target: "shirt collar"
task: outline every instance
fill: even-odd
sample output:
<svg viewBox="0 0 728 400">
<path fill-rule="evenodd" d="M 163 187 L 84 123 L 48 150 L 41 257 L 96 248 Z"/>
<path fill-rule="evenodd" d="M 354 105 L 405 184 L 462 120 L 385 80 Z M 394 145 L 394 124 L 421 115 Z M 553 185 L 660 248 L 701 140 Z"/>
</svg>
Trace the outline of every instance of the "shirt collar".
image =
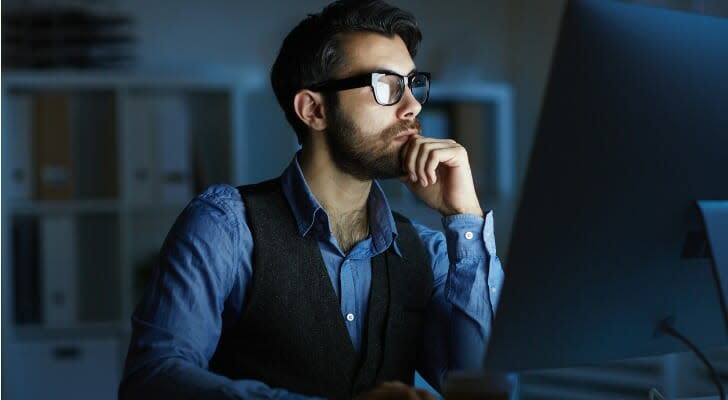
<svg viewBox="0 0 728 400">
<path fill-rule="evenodd" d="M 320 204 L 311 191 L 306 181 L 298 161 L 298 153 L 281 175 L 282 190 L 292 210 L 300 235 L 305 237 L 312 231 L 328 236 L 331 234 L 328 218 L 325 210 Z M 390 207 L 383 191 L 378 182 L 373 181 L 367 202 L 371 236 L 373 248 L 376 254 L 383 252 L 393 244 L 395 252 L 401 256 L 400 252 L 395 240 L 398 234 L 395 221 Z"/>
</svg>

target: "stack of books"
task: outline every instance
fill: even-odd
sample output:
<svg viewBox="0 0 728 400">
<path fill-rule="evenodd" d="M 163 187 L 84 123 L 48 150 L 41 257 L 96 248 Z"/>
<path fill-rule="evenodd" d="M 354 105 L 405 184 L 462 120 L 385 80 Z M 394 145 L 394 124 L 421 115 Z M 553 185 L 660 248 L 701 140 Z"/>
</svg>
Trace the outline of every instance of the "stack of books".
<svg viewBox="0 0 728 400">
<path fill-rule="evenodd" d="M 132 61 L 131 46 L 135 40 L 129 32 L 132 22 L 129 17 L 122 15 L 102 15 L 76 8 L 55 8 L 53 9 L 27 9 L 3 10 L 2 19 L 2 59 L 3 67 L 18 68 L 100 68 L 128 66 Z"/>
</svg>

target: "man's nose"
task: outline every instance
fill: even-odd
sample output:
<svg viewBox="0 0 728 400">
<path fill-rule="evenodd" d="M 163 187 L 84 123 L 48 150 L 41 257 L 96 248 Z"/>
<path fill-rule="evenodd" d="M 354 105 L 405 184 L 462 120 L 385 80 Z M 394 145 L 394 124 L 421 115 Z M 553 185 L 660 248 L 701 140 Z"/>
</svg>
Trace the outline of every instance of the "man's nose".
<svg viewBox="0 0 728 400">
<path fill-rule="evenodd" d="M 397 115 L 399 119 L 410 120 L 414 120 L 416 116 L 421 112 L 422 106 L 415 98 L 410 88 L 407 85 L 404 89 L 404 92 L 400 101 L 397 105 L 399 107 Z"/>
</svg>

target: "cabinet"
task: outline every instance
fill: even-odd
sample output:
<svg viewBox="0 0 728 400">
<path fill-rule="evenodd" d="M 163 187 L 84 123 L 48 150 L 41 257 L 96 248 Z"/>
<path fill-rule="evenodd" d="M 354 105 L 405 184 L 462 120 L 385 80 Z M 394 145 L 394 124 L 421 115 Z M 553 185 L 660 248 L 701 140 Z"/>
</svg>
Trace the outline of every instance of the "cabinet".
<svg viewBox="0 0 728 400">
<path fill-rule="evenodd" d="M 44 339 L 20 342 L 11 347 L 5 356 L 7 364 L 13 366 L 2 370 L 9 387 L 5 387 L 4 398 L 13 399 L 50 399 L 55 398 L 81 400 L 115 399 L 120 371 L 116 361 L 119 343 L 112 338 L 95 339 Z"/>
<path fill-rule="evenodd" d="M 3 375 L 3 393 L 15 398 L 38 398 L 37 393 L 21 388 L 41 376 L 62 386 L 66 375 L 82 376 L 108 386 L 92 398 L 114 398 L 130 333 L 129 317 L 149 278 L 156 254 L 173 221 L 193 195 L 213 183 L 242 182 L 246 179 L 245 157 L 235 157 L 244 152 L 244 94 L 256 89 L 255 84 L 238 77 L 203 76 L 138 75 L 68 71 L 64 72 L 15 72 L 2 75 L 2 270 L 3 364 L 14 368 L 12 376 Z M 53 391 L 58 387 L 51 385 L 40 389 Z"/>
</svg>

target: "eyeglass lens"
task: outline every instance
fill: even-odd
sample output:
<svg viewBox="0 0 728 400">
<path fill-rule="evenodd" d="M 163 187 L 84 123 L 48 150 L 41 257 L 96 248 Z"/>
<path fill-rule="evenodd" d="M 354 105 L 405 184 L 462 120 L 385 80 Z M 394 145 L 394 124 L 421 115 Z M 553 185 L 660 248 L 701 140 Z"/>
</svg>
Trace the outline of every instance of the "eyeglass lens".
<svg viewBox="0 0 728 400">
<path fill-rule="evenodd" d="M 388 74 L 383 74 L 375 78 L 373 84 L 374 92 L 377 102 L 384 105 L 389 105 L 397 103 L 401 99 L 405 85 L 402 78 L 396 75 Z M 410 80 L 410 85 L 413 95 L 418 102 L 423 103 L 427 100 L 428 92 L 428 84 L 426 76 L 421 74 L 417 74 Z"/>
</svg>

